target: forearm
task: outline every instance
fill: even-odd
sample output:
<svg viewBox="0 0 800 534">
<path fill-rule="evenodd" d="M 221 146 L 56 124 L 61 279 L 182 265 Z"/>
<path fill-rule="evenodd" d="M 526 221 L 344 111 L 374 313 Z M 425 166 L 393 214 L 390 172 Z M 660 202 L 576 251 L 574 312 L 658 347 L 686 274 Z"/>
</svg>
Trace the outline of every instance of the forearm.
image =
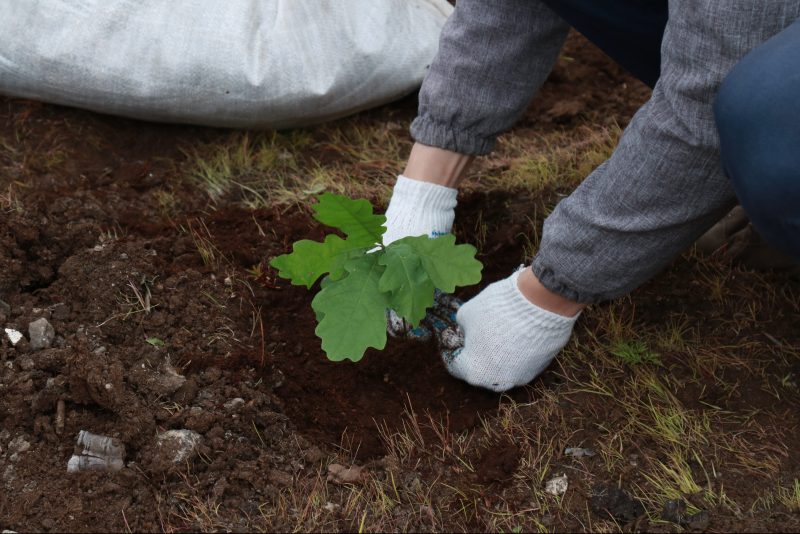
<svg viewBox="0 0 800 534">
<path fill-rule="evenodd" d="M 493 2 L 482 0 L 461 0 L 442 31 L 439 51 L 423 83 L 420 93 L 419 114 L 411 126 L 412 135 L 418 143 L 466 155 L 482 155 L 490 151 L 498 134 L 512 126 L 525 110 L 536 92 L 549 74 L 557 58 L 568 30 L 567 25 L 542 2 L 535 0 L 500 0 Z"/>
<path fill-rule="evenodd" d="M 587 178 L 570 196 L 559 204 L 545 223 L 539 254 L 534 262 L 534 272 L 547 288 L 574 301 L 593 302 L 614 298 L 629 292 L 659 272 L 678 254 L 688 247 L 735 203 L 735 196 L 721 165 L 718 139 L 712 106 L 721 81 L 739 59 L 751 48 L 776 33 L 796 15 L 753 21 L 749 9 L 733 9 L 727 3 L 675 1 L 664 38 L 661 77 L 650 100 L 631 121 L 612 157 Z M 735 33 L 724 31 L 728 25 L 742 29 Z"/>
</svg>

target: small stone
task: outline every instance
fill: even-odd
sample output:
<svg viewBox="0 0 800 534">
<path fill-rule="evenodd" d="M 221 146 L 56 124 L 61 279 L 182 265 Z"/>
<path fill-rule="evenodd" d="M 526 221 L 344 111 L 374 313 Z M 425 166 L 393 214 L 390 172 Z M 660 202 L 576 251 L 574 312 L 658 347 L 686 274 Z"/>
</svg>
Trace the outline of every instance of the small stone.
<svg viewBox="0 0 800 534">
<path fill-rule="evenodd" d="M 334 463 L 329 465 L 328 472 L 327 481 L 336 484 L 355 484 L 363 482 L 365 477 L 364 468 L 357 466 L 346 467 L 342 465 Z"/>
<path fill-rule="evenodd" d="M 12 346 L 16 346 L 23 337 L 22 333 L 14 329 L 10 328 L 5 328 L 4 331 Z"/>
<path fill-rule="evenodd" d="M 18 365 L 22 370 L 26 371 L 30 371 L 35 367 L 35 363 L 33 359 L 28 356 L 22 356 L 16 360 Z"/>
<path fill-rule="evenodd" d="M 14 453 L 21 453 L 26 451 L 30 449 L 31 445 L 29 441 L 25 440 L 24 436 L 17 436 L 8 444 L 8 448 L 9 452 Z"/>
<path fill-rule="evenodd" d="M 569 485 L 567 476 L 564 474 L 554 476 L 554 477 L 547 481 L 545 485 L 545 491 L 551 495 L 560 496 L 564 494 L 567 490 Z"/>
<path fill-rule="evenodd" d="M 199 433 L 186 429 L 171 430 L 161 433 L 157 436 L 157 445 L 173 463 L 178 464 L 190 459 L 193 457 L 202 438 Z"/>
<path fill-rule="evenodd" d="M 44 317 L 30 323 L 29 328 L 30 345 L 33 350 L 39 350 L 49 348 L 55 336 L 55 331 L 51 324 Z"/>
<path fill-rule="evenodd" d="M 593 449 L 589 448 L 569 447 L 565 449 L 564 455 L 577 458 L 584 457 L 593 457 L 597 454 Z"/>
<path fill-rule="evenodd" d="M 225 403 L 224 403 L 223 407 L 227 410 L 231 411 L 236 409 L 245 404 L 245 399 L 237 397 Z"/>
<path fill-rule="evenodd" d="M 341 509 L 341 506 L 337 504 L 330 502 L 326 502 L 326 503 L 323 507 L 324 510 L 330 513 L 334 513 L 340 509 Z"/>
<path fill-rule="evenodd" d="M 2 312 L 7 315 L 10 314 L 11 310 L 11 306 L 7 303 L 1 299 L 0 300 L 0 312 Z"/>
</svg>

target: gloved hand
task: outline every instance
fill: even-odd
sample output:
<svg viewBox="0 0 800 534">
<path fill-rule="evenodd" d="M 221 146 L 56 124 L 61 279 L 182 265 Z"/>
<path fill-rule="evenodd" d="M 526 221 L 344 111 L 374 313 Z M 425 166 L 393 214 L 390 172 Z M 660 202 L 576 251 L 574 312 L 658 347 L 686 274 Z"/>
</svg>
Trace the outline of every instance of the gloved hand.
<svg viewBox="0 0 800 534">
<path fill-rule="evenodd" d="M 573 317 L 566 317 L 543 309 L 530 302 L 519 290 L 517 282 L 521 269 L 509 277 L 490 285 L 475 297 L 457 308 L 457 313 L 442 313 L 443 308 L 437 307 L 426 321 L 433 329 L 439 344 L 442 357 L 450 374 L 473 385 L 500 392 L 528 383 L 541 373 L 567 343 L 579 314 Z"/>
<path fill-rule="evenodd" d="M 455 212 L 457 189 L 411 179 L 401 175 L 397 179 L 386 213 L 386 231 L 383 236 L 383 244 L 387 245 L 405 237 L 427 235 L 432 238 L 451 233 Z M 413 328 L 392 310 L 387 310 L 387 332 L 393 337 L 411 338 L 421 340 L 430 339 L 431 330 L 423 326 Z M 437 301 L 441 298 L 441 293 L 437 291 L 436 297 Z"/>
<path fill-rule="evenodd" d="M 463 304 L 461 300 L 436 289 L 434 297 L 434 305 L 418 326 L 414 328 L 392 310 L 387 310 L 387 331 L 392 337 L 425 341 L 431 338 L 435 332 L 443 331 L 454 324 L 457 310 Z"/>
</svg>

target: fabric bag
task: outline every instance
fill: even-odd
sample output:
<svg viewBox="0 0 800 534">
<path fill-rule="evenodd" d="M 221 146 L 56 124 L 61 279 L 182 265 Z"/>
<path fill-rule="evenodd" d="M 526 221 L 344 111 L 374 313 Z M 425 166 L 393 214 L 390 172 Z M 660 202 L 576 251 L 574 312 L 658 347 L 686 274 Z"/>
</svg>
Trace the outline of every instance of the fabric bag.
<svg viewBox="0 0 800 534">
<path fill-rule="evenodd" d="M 417 89 L 437 49 L 439 32 L 453 6 L 442 0 L 179 0 L 0 0 L 0 93 L 147 120 L 231 127 L 287 128 L 328 120 L 394 100 Z"/>
</svg>

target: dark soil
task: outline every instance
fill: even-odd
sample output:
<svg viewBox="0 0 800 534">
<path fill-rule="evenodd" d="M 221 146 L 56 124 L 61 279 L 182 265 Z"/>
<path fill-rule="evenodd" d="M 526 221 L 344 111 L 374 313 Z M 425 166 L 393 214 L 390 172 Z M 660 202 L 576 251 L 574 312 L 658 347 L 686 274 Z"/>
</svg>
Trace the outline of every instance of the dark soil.
<svg viewBox="0 0 800 534">
<path fill-rule="evenodd" d="M 405 410 L 428 414 L 455 433 L 474 427 L 480 418 L 494 413 L 501 399 L 452 379 L 442 367 L 434 344 L 392 340 L 384 352 L 369 351 L 360 364 L 327 362 L 314 334 L 313 293 L 277 279 L 266 265 L 272 256 L 286 252 L 295 239 L 321 237 L 323 231 L 302 207 L 250 211 L 232 204 L 209 207 L 205 195 L 180 177 L 176 164 L 185 158 L 181 148 L 225 137 L 221 130 L 148 124 L 35 103 L 0 98 L 0 134 L 36 156 L 0 162 L 0 195 L 13 182 L 24 210 L 0 213 L 0 328 L 13 328 L 27 334 L 29 322 L 46 317 L 57 332 L 51 347 L 34 352 L 25 340 L 14 348 L 0 331 L 0 528 L 29 531 L 148 531 L 236 528 L 233 522 L 218 525 L 189 515 L 205 502 L 217 502 L 240 515 L 242 529 L 294 481 L 319 470 L 330 452 L 344 442 L 361 462 L 383 456 L 385 446 L 378 428 L 399 429 Z M 571 40 L 568 54 L 581 60 L 562 63 L 518 128 L 540 131 L 570 127 L 592 119 L 596 123 L 626 122 L 648 91 L 578 39 Z M 480 253 L 486 283 L 502 278 L 522 262 L 531 207 L 557 198 L 530 198 L 523 195 L 473 193 L 461 199 L 457 221 L 484 221 L 488 232 Z M 117 473 L 65 473 L 79 430 L 116 437 L 127 446 L 126 468 Z M 482 484 L 503 484 L 519 466 L 519 449 L 512 441 L 498 441 L 473 458 Z M 155 436 L 169 429 L 189 429 L 203 438 L 187 460 L 176 464 L 156 445 Z M 159 208 L 157 193 L 166 188 L 178 198 L 178 212 L 166 216 Z M 393 120 L 411 120 L 416 104 L 413 98 L 391 105 Z M 215 246 L 215 260 L 205 262 L 198 252 L 198 235 Z M 532 389 L 518 389 L 509 396 L 520 403 L 531 399 Z M 382 109 L 355 118 L 369 124 L 382 120 Z M 457 227 L 460 240 L 472 241 L 472 227 Z M 148 312 L 137 299 L 135 289 L 151 296 Z M 60 402 L 65 405 L 63 429 L 56 413 Z M 552 373 L 539 379 L 545 385 L 560 380 Z M 480 288 L 469 288 L 460 295 L 467 298 Z M 184 379 L 168 379 L 173 369 Z M 281 523 L 275 529 L 300 528 Z"/>
</svg>

